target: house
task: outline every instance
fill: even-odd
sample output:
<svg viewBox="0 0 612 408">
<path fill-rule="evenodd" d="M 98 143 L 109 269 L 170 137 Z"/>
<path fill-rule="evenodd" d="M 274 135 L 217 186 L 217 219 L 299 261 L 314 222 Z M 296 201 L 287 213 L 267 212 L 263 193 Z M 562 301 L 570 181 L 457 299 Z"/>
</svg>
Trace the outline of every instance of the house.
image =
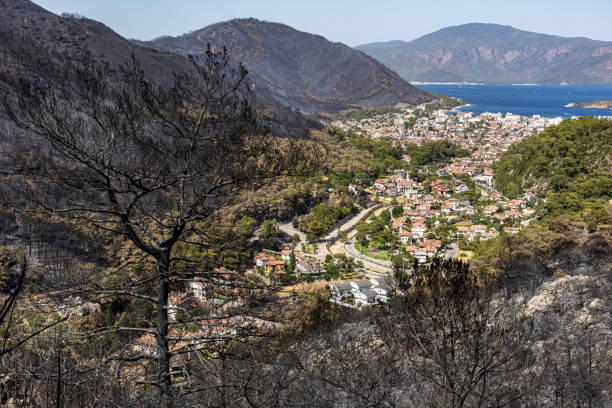
<svg viewBox="0 0 612 408">
<path fill-rule="evenodd" d="M 375 181 L 374 185 L 377 189 L 386 188 L 387 183 L 388 185 L 388 180 L 386 179 L 379 179 Z"/>
<path fill-rule="evenodd" d="M 492 186 L 493 178 L 493 176 L 491 175 L 480 175 L 475 177 L 474 176 L 474 181 L 484 184 L 488 186 Z"/>
<path fill-rule="evenodd" d="M 499 209 L 500 208 L 494 205 L 490 205 L 483 208 L 483 214 L 486 216 L 491 216 L 496 213 Z"/>
<path fill-rule="evenodd" d="M 503 229 L 506 233 L 511 234 L 517 234 L 520 230 L 520 228 L 516 227 L 506 227 Z"/>
<path fill-rule="evenodd" d="M 423 238 L 426 231 L 427 231 L 426 227 L 422 224 L 414 224 L 411 229 L 412 237 L 417 239 L 422 238 Z"/>
<path fill-rule="evenodd" d="M 441 240 L 435 239 L 426 239 L 426 240 L 420 243 L 419 242 L 419 247 L 424 248 L 432 248 L 434 249 L 436 253 L 441 248 L 442 244 Z"/>
<path fill-rule="evenodd" d="M 356 293 L 368 290 L 373 286 L 372 282 L 368 280 L 360 280 L 358 281 L 349 282 L 352 288 L 351 291 L 352 292 L 354 296 Z"/>
<path fill-rule="evenodd" d="M 370 281 L 372 285 L 372 287 L 375 287 L 385 285 L 390 287 L 394 285 L 394 280 L 391 276 L 387 275 L 387 276 L 380 278 L 374 278 L 370 279 Z"/>
<path fill-rule="evenodd" d="M 411 232 L 407 231 L 403 231 L 399 233 L 399 238 L 402 243 L 402 244 L 406 245 L 408 242 L 412 241 L 413 235 Z"/>
<path fill-rule="evenodd" d="M 412 253 L 413 256 L 417 259 L 419 263 L 426 263 L 428 254 L 425 248 L 416 248 Z"/>
<path fill-rule="evenodd" d="M 270 255 L 267 254 L 262 252 L 262 253 L 257 254 L 255 258 L 255 263 L 257 267 L 261 267 L 263 268 L 265 263 L 269 261 L 275 260 L 275 258 Z"/>
<path fill-rule="evenodd" d="M 522 214 L 522 212 L 514 210 L 510 210 L 512 211 L 507 211 L 503 214 L 508 218 L 517 219 L 521 218 Z"/>
<path fill-rule="evenodd" d="M 504 222 L 506 221 L 507 217 L 505 215 L 501 214 L 496 214 L 492 216 L 493 219 L 503 223 Z"/>
<path fill-rule="evenodd" d="M 531 215 L 535 213 L 535 210 L 533 208 L 527 207 L 522 210 L 523 214 L 527 215 Z"/>
<path fill-rule="evenodd" d="M 467 240 L 467 241 L 471 242 L 475 240 L 478 236 L 477 234 L 471 231 L 470 231 L 465 234 L 464 235 Z"/>
<path fill-rule="evenodd" d="M 460 235 L 464 235 L 464 236 L 469 232 L 471 232 L 471 228 L 468 226 L 457 226 L 457 234 Z"/>
<path fill-rule="evenodd" d="M 448 214 L 453 213 L 455 209 L 454 210 L 453 206 L 447 203 L 444 203 L 441 208 L 441 210 L 444 214 Z"/>
<path fill-rule="evenodd" d="M 386 194 L 392 197 L 396 197 L 400 195 L 401 195 L 398 188 L 396 187 L 390 187 L 389 189 L 388 187 Z"/>
<path fill-rule="evenodd" d="M 289 247 L 285 247 L 281 252 L 281 259 L 287 262 L 289 262 L 291 257 L 291 254 L 293 251 L 294 250 Z"/>
<path fill-rule="evenodd" d="M 419 193 L 418 190 L 413 189 L 409 189 L 404 191 L 404 195 L 405 197 L 410 199 L 414 199 L 418 198 Z"/>
<path fill-rule="evenodd" d="M 467 185 L 463 183 L 462 183 L 455 187 L 455 191 L 456 193 L 460 193 L 468 191 L 469 189 Z"/>
<path fill-rule="evenodd" d="M 454 210 L 457 210 L 459 207 L 459 200 L 455 199 L 456 198 L 452 198 L 447 200 L 444 202 Z"/>
<path fill-rule="evenodd" d="M 286 263 L 286 260 L 278 260 L 272 256 L 264 253 L 260 253 L 255 257 L 255 262 L 256 266 L 262 268 L 266 274 L 274 273 L 281 273 Z"/>
<path fill-rule="evenodd" d="M 348 282 L 341 282 L 329 285 L 332 295 L 335 299 L 339 299 L 348 298 L 352 296 L 352 292 L 353 286 Z"/>
<path fill-rule="evenodd" d="M 406 218 L 404 217 L 400 217 L 395 219 L 392 225 L 392 229 L 396 231 L 402 229 L 406 222 Z"/>
<path fill-rule="evenodd" d="M 238 277 L 238 272 L 225 268 L 215 268 L 212 272 L 211 277 L 211 281 L 217 284 L 227 286 L 231 286 L 235 284 Z"/>
<path fill-rule="evenodd" d="M 284 273 L 283 269 L 286 264 L 286 262 L 282 260 L 272 260 L 274 261 L 269 261 L 264 264 L 264 272 L 268 274 L 273 273 L 277 274 L 281 274 Z"/>
<path fill-rule="evenodd" d="M 479 235 L 480 235 L 486 232 L 487 230 L 487 226 L 485 225 L 472 225 L 470 228 L 471 231 Z"/>
<path fill-rule="evenodd" d="M 498 235 L 497 231 L 490 231 L 481 235 L 481 240 L 488 240 L 492 238 L 494 238 Z"/>
<path fill-rule="evenodd" d="M 195 298 L 201 301 L 203 301 L 207 300 L 207 285 L 203 282 L 190 282 L 189 285 L 189 289 Z"/>
<path fill-rule="evenodd" d="M 320 263 L 315 259 L 303 256 L 299 256 L 301 257 L 296 258 L 296 268 L 300 273 L 304 275 L 317 276 L 321 274 L 323 269 Z"/>
<path fill-rule="evenodd" d="M 354 293 L 355 304 L 362 305 L 371 305 L 377 303 L 377 298 L 386 297 L 383 295 L 379 295 L 376 291 L 372 290 L 365 290 Z"/>
<path fill-rule="evenodd" d="M 381 301 L 385 302 L 389 301 L 388 300 L 389 295 L 393 292 L 393 288 L 391 286 L 384 284 L 380 285 L 377 285 L 372 287 L 370 290 L 375 291 L 378 295 L 378 297 L 385 297 Z"/>
</svg>

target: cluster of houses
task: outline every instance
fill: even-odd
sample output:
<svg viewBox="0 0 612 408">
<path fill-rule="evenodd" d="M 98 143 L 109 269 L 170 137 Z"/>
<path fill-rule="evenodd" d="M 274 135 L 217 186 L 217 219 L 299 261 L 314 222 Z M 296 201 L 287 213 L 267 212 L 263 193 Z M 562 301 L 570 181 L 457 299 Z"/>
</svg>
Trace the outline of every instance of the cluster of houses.
<svg viewBox="0 0 612 408">
<path fill-rule="evenodd" d="M 374 139 L 389 137 L 403 144 L 413 143 L 420 144 L 426 141 L 439 140 L 448 140 L 458 144 L 467 149 L 476 150 L 474 159 L 488 161 L 495 160 L 492 156 L 500 154 L 511 144 L 542 131 L 547 127 L 561 122 L 564 118 L 543 118 L 537 114 L 530 117 L 521 116 L 510 113 L 484 113 L 476 115 L 470 112 L 461 112 L 442 110 L 427 112 L 425 103 L 413 109 L 405 108 L 398 112 L 382 114 L 372 117 L 359 120 L 352 120 L 348 119 L 333 121 L 332 125 L 342 129 L 355 131 L 363 133 Z"/>
<path fill-rule="evenodd" d="M 403 214 L 393 220 L 392 228 L 408 252 L 420 261 L 425 263 L 428 258 L 445 255 L 445 251 L 434 231 L 440 224 L 441 219 L 451 221 L 463 216 L 481 215 L 481 219 L 488 220 L 487 225 L 463 221 L 456 224 L 457 233 L 454 238 L 464 237 L 468 242 L 489 240 L 498 236 L 500 230 L 513 234 L 520 231 L 520 221 L 533 215 L 535 210 L 528 205 L 536 198 L 533 194 L 527 193 L 522 197 L 511 200 L 506 199 L 498 192 L 484 193 L 490 204 L 482 208 L 476 208 L 466 199 L 455 198 L 455 194 L 464 192 L 469 189 L 463 181 L 454 178 L 450 180 L 440 179 L 433 180 L 427 185 L 423 185 L 411 179 L 405 170 L 393 170 L 386 177 L 378 179 L 370 189 L 377 198 L 388 201 L 392 197 L 403 206 Z"/>
<path fill-rule="evenodd" d="M 373 305 L 381 303 L 386 303 L 394 292 L 393 283 L 390 277 L 380 278 L 365 280 L 360 280 L 348 282 L 340 282 L 328 285 L 333 299 L 336 303 L 344 303 L 351 302 L 356 306 L 362 306 Z"/>
<path fill-rule="evenodd" d="M 426 240 L 419 242 L 415 245 L 407 245 L 405 249 L 409 253 L 414 257 L 421 263 L 425 262 L 430 258 L 431 258 L 443 255 L 442 248 L 442 241 L 435 239 L 426 239 Z"/>
<path fill-rule="evenodd" d="M 261 268 L 261 271 L 270 276 L 281 276 L 285 274 L 293 256 L 295 260 L 295 272 L 303 276 L 309 276 L 314 278 L 318 277 L 325 271 L 318 260 L 307 256 L 289 247 L 285 247 L 278 255 L 271 252 L 273 251 L 261 252 L 255 256 L 255 263 L 256 267 Z"/>
<path fill-rule="evenodd" d="M 363 133 L 374 139 L 389 137 L 401 145 L 412 143 L 419 145 L 427 141 L 448 140 L 472 152 L 469 157 L 456 158 L 448 165 L 442 168 L 440 174 L 456 176 L 467 175 L 473 178 L 478 184 L 491 188 L 494 176 L 492 165 L 511 145 L 519 142 L 525 138 L 542 131 L 549 126 L 559 124 L 563 119 L 559 117 L 555 118 L 543 118 L 538 115 L 526 117 L 505 113 L 485 113 L 478 115 L 468 112 L 459 112 L 442 110 L 426 113 L 426 105 L 421 105 L 414 109 L 404 109 L 400 112 L 383 114 L 370 118 L 359 120 L 343 120 L 332 122 L 334 126 Z M 388 186 L 377 186 L 380 195 L 399 196 L 406 194 L 406 190 L 413 190 L 409 195 L 414 195 L 414 186 L 405 183 L 389 190 Z M 409 121 L 414 124 L 408 127 L 404 125 Z"/>
</svg>

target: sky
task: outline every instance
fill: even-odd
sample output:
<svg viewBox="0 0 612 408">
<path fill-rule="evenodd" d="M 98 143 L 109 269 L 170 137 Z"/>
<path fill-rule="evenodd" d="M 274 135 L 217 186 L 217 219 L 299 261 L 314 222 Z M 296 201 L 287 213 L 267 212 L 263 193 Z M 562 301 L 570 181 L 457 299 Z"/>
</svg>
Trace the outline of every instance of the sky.
<svg viewBox="0 0 612 408">
<path fill-rule="evenodd" d="M 33 0 L 37 4 L 54 13 L 75 12 L 104 23 L 124 37 L 148 40 L 164 35 L 175 36 L 201 28 L 211 24 L 236 18 L 254 17 L 263 20 L 284 23 L 302 31 L 321 35 L 332 41 L 339 42 L 352 46 L 373 42 L 396 40 L 409 41 L 445 27 L 475 22 L 510 25 L 519 29 L 549 34 L 573 37 L 586 37 L 599 40 L 612 41 L 612 25 L 609 21 L 612 14 L 612 0 L 418 0 L 214 0 Z"/>
</svg>

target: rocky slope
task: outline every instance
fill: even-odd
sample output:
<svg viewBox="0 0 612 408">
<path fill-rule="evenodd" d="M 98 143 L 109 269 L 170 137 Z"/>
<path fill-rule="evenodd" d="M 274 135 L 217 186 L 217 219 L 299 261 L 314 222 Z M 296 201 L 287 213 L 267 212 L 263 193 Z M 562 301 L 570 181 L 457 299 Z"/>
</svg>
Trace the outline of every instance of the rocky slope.
<svg viewBox="0 0 612 408">
<path fill-rule="evenodd" d="M 487 347 L 499 347 L 495 352 L 499 368 L 489 373 L 487 386 L 499 401 L 509 398 L 514 406 L 554 406 L 559 407 L 582 406 L 605 407 L 612 403 L 612 272 L 610 264 L 612 254 L 610 230 L 603 230 L 578 243 L 572 244 L 547 260 L 559 272 L 551 277 L 545 268 L 538 271 L 540 283 L 533 286 L 534 280 L 528 279 L 512 294 L 502 288 L 487 305 L 481 303 L 480 313 L 490 307 L 495 311 L 489 318 L 491 333 L 484 335 L 466 334 L 471 326 L 464 327 L 452 341 L 460 342 L 462 336 L 485 343 L 471 343 L 484 363 L 493 356 L 487 355 Z M 302 378 L 315 392 L 300 396 L 303 400 L 321 402 L 333 395 L 347 406 L 450 406 L 443 387 L 431 376 L 440 361 L 429 361 L 419 347 L 406 339 L 412 336 L 410 319 L 400 307 L 389 314 L 342 325 L 333 330 L 312 337 L 294 349 L 304 352 L 302 363 L 311 371 Z M 468 347 L 452 358 L 456 365 L 450 366 L 451 372 L 470 364 Z M 476 406 L 481 389 L 476 387 L 465 393 L 466 406 Z M 444 344 L 433 332 L 417 336 L 423 341 Z M 497 335 L 506 336 L 504 342 L 510 349 L 500 348 Z M 451 378 L 461 384 L 463 372 L 459 370 Z M 322 378 L 335 378 L 327 383 Z"/>
<path fill-rule="evenodd" d="M 205 52 L 209 43 L 217 48 L 226 47 L 233 58 L 242 62 L 253 76 L 256 88 L 260 92 L 287 106 L 298 109 L 305 113 L 315 115 L 322 112 L 334 112 L 353 107 L 391 105 L 401 102 L 416 104 L 432 100 L 432 95 L 410 85 L 395 73 L 372 58 L 343 44 L 331 42 L 320 36 L 301 32 L 285 25 L 251 19 L 234 20 L 209 26 L 179 37 L 164 37 L 145 43 L 153 48 L 183 55 L 190 54 L 196 55 Z"/>
<path fill-rule="evenodd" d="M 518 30 L 508 26 L 489 24 L 467 24 L 443 29 L 408 42 L 395 41 L 362 45 L 356 48 L 374 57 L 397 72 L 404 78 L 411 81 L 456 82 L 498 83 L 581 84 L 612 84 L 612 42 L 597 41 L 584 38 L 569 38 L 540 34 Z"/>
</svg>

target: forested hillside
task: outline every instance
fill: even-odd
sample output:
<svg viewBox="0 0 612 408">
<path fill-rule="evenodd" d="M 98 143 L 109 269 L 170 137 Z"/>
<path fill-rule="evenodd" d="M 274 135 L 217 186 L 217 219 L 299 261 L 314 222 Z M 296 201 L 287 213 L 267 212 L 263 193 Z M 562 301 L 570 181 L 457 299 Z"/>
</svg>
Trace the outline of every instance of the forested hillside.
<svg viewBox="0 0 612 408">
<path fill-rule="evenodd" d="M 590 209 L 597 213 L 603 212 L 601 205 L 612 197 L 612 121 L 605 119 L 597 119 L 590 117 L 583 117 L 575 120 L 567 120 L 513 146 L 505 152 L 495 166 L 496 175 L 495 184 L 500 191 L 511 197 L 530 191 L 549 199 L 543 206 L 544 212 L 549 215 L 558 215 L 564 213 L 578 213 L 585 209 Z"/>
</svg>

